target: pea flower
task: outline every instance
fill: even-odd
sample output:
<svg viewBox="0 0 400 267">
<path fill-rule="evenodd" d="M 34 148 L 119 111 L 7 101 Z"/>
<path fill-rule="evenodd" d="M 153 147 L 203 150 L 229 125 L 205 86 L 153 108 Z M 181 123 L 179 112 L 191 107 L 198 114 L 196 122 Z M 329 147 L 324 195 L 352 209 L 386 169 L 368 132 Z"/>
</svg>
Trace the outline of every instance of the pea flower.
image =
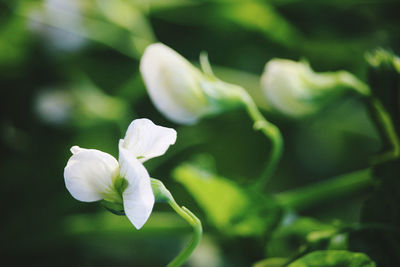
<svg viewBox="0 0 400 267">
<path fill-rule="evenodd" d="M 292 117 L 299 117 L 311 114 L 316 112 L 337 95 L 348 89 L 352 89 L 363 95 L 369 95 L 369 88 L 350 73 L 343 71 L 319 73 L 314 72 L 307 62 L 299 62 L 283 59 L 272 59 L 266 64 L 264 72 L 261 78 L 261 86 L 266 99 L 273 108 L 279 112 Z"/>
<path fill-rule="evenodd" d="M 91 202 L 103 200 L 113 209 L 117 210 L 121 209 L 136 228 L 140 229 L 150 216 L 155 200 L 154 194 L 152 190 L 150 177 L 146 169 L 142 163 L 150 159 L 164 154 L 170 145 L 174 144 L 176 140 L 176 130 L 156 125 L 151 121 L 147 119 L 136 119 L 129 126 L 124 139 L 119 140 L 119 159 L 118 161 L 111 155 L 95 149 L 85 149 L 74 145 L 71 149 L 72 154 L 64 170 L 64 176 L 67 189 L 75 199 L 85 202 Z"/>
<path fill-rule="evenodd" d="M 147 47 L 141 59 L 140 66 L 140 70 L 150 97 L 156 108 L 169 119 L 175 122 L 183 124 L 192 124 L 202 117 L 218 113 L 222 111 L 242 104 L 244 95 L 243 89 L 238 86 L 226 83 L 218 79 L 213 75 L 206 59 L 202 61 L 202 71 L 195 67 L 188 61 L 172 49 L 161 43 L 156 43 Z"/>
</svg>

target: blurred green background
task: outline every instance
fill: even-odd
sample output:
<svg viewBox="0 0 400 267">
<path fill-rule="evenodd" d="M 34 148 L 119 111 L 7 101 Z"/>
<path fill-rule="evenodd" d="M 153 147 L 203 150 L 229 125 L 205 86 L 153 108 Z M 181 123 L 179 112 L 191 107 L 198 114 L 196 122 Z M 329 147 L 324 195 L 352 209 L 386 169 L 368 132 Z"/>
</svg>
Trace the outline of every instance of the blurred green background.
<svg viewBox="0 0 400 267">
<path fill-rule="evenodd" d="M 259 78 L 267 61 L 276 57 L 298 60 L 305 57 L 316 71 L 347 70 L 366 81 L 365 53 L 381 46 L 400 54 L 400 2 L 389 0 L 307 1 L 285 0 L 258 1 L 198 0 L 62 0 L 28 1 L 0 1 L 0 85 L 2 92 L 0 103 L 0 156 L 2 211 L 0 227 L 2 262 L 9 262 L 7 266 L 163 266 L 177 254 L 190 236 L 191 228 L 165 205 L 157 204 L 149 221 L 142 230 L 136 231 L 126 218 L 113 215 L 95 203 L 81 203 L 71 197 L 64 185 L 63 170 L 70 155 L 69 148 L 73 145 L 101 150 L 118 156 L 117 144 L 132 119 L 146 117 L 158 124 L 178 130 L 178 141 L 164 156 L 145 163 L 151 176 L 163 181 L 179 203 L 188 207 L 204 222 L 204 239 L 187 266 L 247 266 L 275 253 L 266 245 L 271 236 L 268 232 L 257 236 L 229 236 L 214 225 L 185 188 L 173 178 L 172 171 L 182 163 L 199 155 L 213 162 L 216 172 L 240 185 L 250 184 L 261 172 L 269 150 L 267 139 L 253 130 L 251 121 L 242 109 L 205 119 L 195 126 L 182 126 L 171 123 L 155 109 L 147 94 L 138 69 L 140 56 L 148 44 L 158 41 L 165 43 L 196 64 L 200 51 L 206 51 L 217 76 L 228 82 L 240 84 L 250 91 L 269 119 L 279 126 L 286 141 L 283 159 L 267 191 L 272 194 L 320 181 L 333 176 L 368 167 L 371 156 L 380 149 L 380 141 L 363 104 L 358 98 L 345 96 L 330 105 L 317 115 L 299 120 L 292 120 L 269 113 L 260 91 Z M 311 216 L 326 224 L 339 220 L 346 223 L 357 222 L 366 192 L 343 197 L 302 210 L 297 216 Z M 279 242 L 272 250 L 279 249 Z"/>
</svg>

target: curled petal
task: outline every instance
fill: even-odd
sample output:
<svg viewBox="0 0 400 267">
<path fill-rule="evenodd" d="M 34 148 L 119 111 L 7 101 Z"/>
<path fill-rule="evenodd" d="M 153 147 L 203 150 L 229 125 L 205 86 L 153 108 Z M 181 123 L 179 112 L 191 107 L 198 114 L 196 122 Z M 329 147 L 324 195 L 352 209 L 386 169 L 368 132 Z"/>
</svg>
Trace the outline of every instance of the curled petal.
<svg viewBox="0 0 400 267">
<path fill-rule="evenodd" d="M 149 159 L 155 157 L 162 155 L 165 153 L 169 146 L 175 143 L 177 136 L 175 129 L 159 126 L 154 124 L 151 120 L 147 119 L 135 119 L 130 125 L 127 130 L 125 138 L 121 141 L 121 145 L 124 149 L 129 150 L 130 155 L 131 154 L 142 162 L 144 162 Z"/>
<path fill-rule="evenodd" d="M 151 186 L 150 177 L 147 171 L 143 165 L 129 150 L 125 149 L 122 145 L 124 141 L 120 139 L 119 148 L 119 160 L 121 168 L 120 174 L 128 181 L 128 185 L 123 193 L 123 202 L 125 214 L 132 223 L 137 229 L 140 229 L 148 219 L 153 209 L 155 198 Z"/>
<path fill-rule="evenodd" d="M 118 176 L 119 170 L 119 166 L 117 160 L 109 154 L 93 149 L 85 149 L 75 146 L 70 149 L 73 154 L 69 160 L 64 170 L 64 177 L 67 190 L 68 190 L 75 199 L 86 202 L 91 202 L 103 199 L 106 194 L 112 190 L 113 179 Z"/>
</svg>

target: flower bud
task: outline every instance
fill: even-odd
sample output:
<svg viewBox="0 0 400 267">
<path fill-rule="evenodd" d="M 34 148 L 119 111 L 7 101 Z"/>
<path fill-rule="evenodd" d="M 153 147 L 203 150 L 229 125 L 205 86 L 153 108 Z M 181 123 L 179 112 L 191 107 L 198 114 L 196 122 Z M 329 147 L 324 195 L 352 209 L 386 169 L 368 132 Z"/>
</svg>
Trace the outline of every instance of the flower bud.
<svg viewBox="0 0 400 267">
<path fill-rule="evenodd" d="M 192 124 L 202 117 L 209 115 L 218 113 L 227 109 L 238 105 L 242 103 L 243 89 L 237 86 L 226 83 L 219 80 L 210 73 L 204 73 L 195 67 L 188 61 L 172 49 L 160 43 L 149 45 L 146 49 L 140 63 L 140 70 L 151 99 L 157 109 L 172 121 L 183 124 Z"/>
<path fill-rule="evenodd" d="M 261 78 L 261 86 L 268 103 L 277 111 L 291 117 L 300 117 L 312 114 L 316 112 L 335 97 L 346 89 L 353 89 L 364 95 L 369 95 L 369 88 L 351 74 L 345 71 L 318 73 L 313 71 L 307 62 L 299 62 L 283 59 L 273 59 L 266 64 L 264 72 Z"/>
</svg>

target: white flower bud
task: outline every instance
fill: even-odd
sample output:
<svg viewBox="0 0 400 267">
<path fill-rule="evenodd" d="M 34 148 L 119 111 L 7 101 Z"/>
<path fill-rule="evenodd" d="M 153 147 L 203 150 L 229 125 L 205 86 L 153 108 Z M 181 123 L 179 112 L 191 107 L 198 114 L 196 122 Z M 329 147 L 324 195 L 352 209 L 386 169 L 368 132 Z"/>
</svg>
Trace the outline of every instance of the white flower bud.
<svg viewBox="0 0 400 267">
<path fill-rule="evenodd" d="M 333 98 L 346 89 L 352 88 L 362 94 L 368 94 L 368 88 L 350 73 L 344 71 L 320 73 L 315 73 L 311 68 L 307 62 L 299 62 L 283 59 L 273 59 L 266 64 L 264 72 L 261 78 L 261 84 L 263 92 L 269 104 L 277 111 L 291 117 L 299 117 L 309 115 L 316 112 Z"/>
<path fill-rule="evenodd" d="M 219 80 L 209 73 L 207 74 L 203 73 L 175 51 L 168 47 L 160 43 L 155 43 L 147 47 L 141 60 L 140 69 L 142 75 L 149 94 L 156 108 L 168 118 L 175 122 L 183 124 L 192 124 L 202 117 L 208 115 L 214 114 L 241 103 L 241 93 L 243 89 L 237 86 L 225 83 Z"/>
</svg>

